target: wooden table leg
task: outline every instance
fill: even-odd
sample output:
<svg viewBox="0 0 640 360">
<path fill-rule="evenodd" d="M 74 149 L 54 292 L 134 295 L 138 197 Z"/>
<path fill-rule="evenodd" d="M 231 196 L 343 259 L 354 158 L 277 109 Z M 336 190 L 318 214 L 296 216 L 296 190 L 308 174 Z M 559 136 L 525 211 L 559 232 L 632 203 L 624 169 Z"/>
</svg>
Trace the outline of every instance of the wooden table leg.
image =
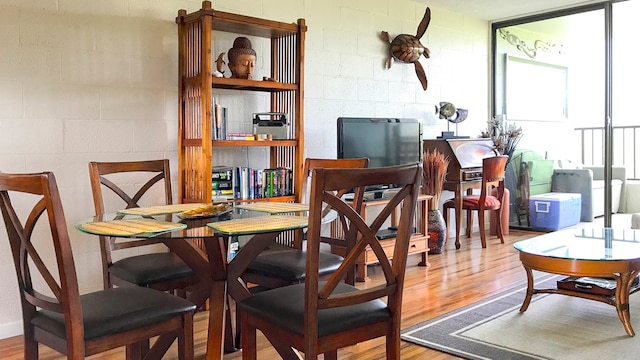
<svg viewBox="0 0 640 360">
<path fill-rule="evenodd" d="M 207 360 L 222 359 L 225 348 L 235 350 L 235 346 L 233 337 L 225 336 L 227 293 L 227 276 L 228 272 L 227 263 L 227 251 L 229 238 L 224 236 L 205 238 L 204 241 L 210 268 L 210 274 L 212 281 L 211 290 L 209 296 L 210 302 L 208 331 L 207 342 Z"/>
<path fill-rule="evenodd" d="M 226 281 L 214 281 L 211 291 L 210 298 L 209 320 L 208 327 L 209 334 L 225 334 L 225 325 L 226 313 L 225 309 L 226 287 Z M 227 336 L 207 336 L 207 359 L 211 360 L 216 359 L 222 359 L 224 352 L 224 340 Z"/>
<path fill-rule="evenodd" d="M 615 275 L 616 282 L 615 305 L 619 318 L 623 324 L 625 330 L 629 336 L 636 336 L 630 321 L 629 298 L 630 294 L 630 290 L 633 280 L 637 275 L 637 271 L 632 273 L 622 273 Z"/>
<path fill-rule="evenodd" d="M 534 293 L 534 281 L 533 274 L 531 268 L 525 265 L 524 266 L 527 276 L 527 289 L 525 298 L 521 307 L 519 311 L 522 313 L 526 311 L 527 310 L 531 300 Z"/>
</svg>

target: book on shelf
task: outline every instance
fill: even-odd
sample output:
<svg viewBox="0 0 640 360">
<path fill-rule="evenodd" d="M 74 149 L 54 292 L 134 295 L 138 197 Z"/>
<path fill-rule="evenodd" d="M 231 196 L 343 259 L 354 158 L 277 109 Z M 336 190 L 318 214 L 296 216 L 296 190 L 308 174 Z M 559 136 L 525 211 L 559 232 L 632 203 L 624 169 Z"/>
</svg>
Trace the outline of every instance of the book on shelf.
<svg viewBox="0 0 640 360">
<path fill-rule="evenodd" d="M 247 200 L 290 195 L 293 194 L 292 178 L 293 174 L 291 170 L 283 167 L 264 169 L 255 169 L 247 167 L 232 167 L 220 166 L 212 168 L 212 196 L 214 200 L 221 201 L 221 197 L 225 197 L 223 201 L 230 200 Z"/>
<path fill-rule="evenodd" d="M 227 130 L 227 108 L 220 105 L 214 95 L 213 102 L 213 106 L 214 110 L 212 127 L 212 138 L 215 140 L 226 140 Z"/>
<path fill-rule="evenodd" d="M 212 180 L 212 190 L 228 190 L 233 191 L 233 187 L 232 182 L 231 180 Z"/>
<path fill-rule="evenodd" d="M 255 140 L 255 134 L 247 133 L 227 133 L 226 136 L 226 140 Z"/>
</svg>

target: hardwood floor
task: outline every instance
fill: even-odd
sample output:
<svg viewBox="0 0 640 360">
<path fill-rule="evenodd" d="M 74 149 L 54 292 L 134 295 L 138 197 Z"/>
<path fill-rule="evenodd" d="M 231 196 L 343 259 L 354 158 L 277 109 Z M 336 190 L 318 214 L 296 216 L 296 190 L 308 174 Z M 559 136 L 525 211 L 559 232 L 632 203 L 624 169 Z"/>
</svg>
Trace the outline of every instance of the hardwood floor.
<svg viewBox="0 0 640 360">
<path fill-rule="evenodd" d="M 443 254 L 429 256 L 429 267 L 421 267 L 416 265 L 419 261 L 419 256 L 410 256 L 406 274 L 403 309 L 403 329 L 455 309 L 491 296 L 512 284 L 525 280 L 526 276 L 518 258 L 517 252 L 511 245 L 515 242 L 536 235 L 536 233 L 513 230 L 505 238 L 505 244 L 501 244 L 495 236 L 487 237 L 487 249 L 481 249 L 479 234 L 475 233 L 472 239 L 462 238 L 462 249 L 456 250 L 452 240 L 447 244 Z M 385 359 L 384 340 L 380 338 L 340 350 L 338 354 L 340 359 Z M 456 357 L 409 343 L 403 342 L 401 351 L 402 359 L 430 359 L 434 360 L 457 359 Z M 196 313 L 195 327 L 196 359 L 204 359 L 207 319 L 207 313 Z M 5 360 L 16 360 L 23 359 L 21 336 L 0 340 L 0 353 Z M 274 359 L 278 357 L 272 347 L 264 340 L 259 338 L 260 351 L 257 356 L 262 359 Z M 124 351 L 119 349 L 107 353 L 91 357 L 90 359 L 124 359 Z M 61 355 L 46 347 L 41 347 L 41 360 L 64 359 Z M 382 280 L 376 266 L 370 266 L 368 270 L 372 280 L 359 286 L 371 286 Z M 175 344 L 165 358 L 170 359 L 177 359 L 177 347 Z M 226 355 L 223 359 L 241 359 L 241 352 Z"/>
</svg>

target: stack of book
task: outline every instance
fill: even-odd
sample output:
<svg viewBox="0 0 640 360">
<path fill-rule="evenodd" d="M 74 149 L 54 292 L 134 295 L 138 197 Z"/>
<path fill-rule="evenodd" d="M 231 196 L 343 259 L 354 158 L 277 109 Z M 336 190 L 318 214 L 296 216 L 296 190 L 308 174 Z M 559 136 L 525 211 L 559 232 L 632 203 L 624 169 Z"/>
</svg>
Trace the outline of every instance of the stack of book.
<svg viewBox="0 0 640 360">
<path fill-rule="evenodd" d="M 291 169 L 282 167 L 266 169 L 254 169 L 246 167 L 237 167 L 217 166 L 212 169 L 212 201 L 246 200 L 290 195 L 293 194 L 293 188 L 292 173 Z"/>
</svg>

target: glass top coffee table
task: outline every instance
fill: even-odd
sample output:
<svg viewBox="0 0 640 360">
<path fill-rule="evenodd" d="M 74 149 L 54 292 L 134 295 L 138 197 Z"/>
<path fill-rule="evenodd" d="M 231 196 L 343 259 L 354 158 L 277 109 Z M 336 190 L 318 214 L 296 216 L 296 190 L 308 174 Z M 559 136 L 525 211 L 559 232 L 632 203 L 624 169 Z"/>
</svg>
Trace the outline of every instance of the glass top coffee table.
<svg viewBox="0 0 640 360">
<path fill-rule="evenodd" d="M 521 261 L 527 273 L 527 293 L 519 312 L 526 312 L 534 293 L 552 293 L 573 296 L 603 302 L 615 306 L 619 317 L 628 335 L 634 336 L 635 334 L 630 322 L 629 303 L 629 295 L 640 289 L 634 282 L 640 271 L 640 230 L 608 228 L 596 228 L 592 229 L 573 229 L 556 231 L 515 243 L 514 247 L 519 251 Z M 533 270 L 549 273 L 580 277 L 606 278 L 615 279 L 616 286 L 614 295 L 602 295 L 575 290 L 561 289 L 534 289 Z"/>
</svg>

